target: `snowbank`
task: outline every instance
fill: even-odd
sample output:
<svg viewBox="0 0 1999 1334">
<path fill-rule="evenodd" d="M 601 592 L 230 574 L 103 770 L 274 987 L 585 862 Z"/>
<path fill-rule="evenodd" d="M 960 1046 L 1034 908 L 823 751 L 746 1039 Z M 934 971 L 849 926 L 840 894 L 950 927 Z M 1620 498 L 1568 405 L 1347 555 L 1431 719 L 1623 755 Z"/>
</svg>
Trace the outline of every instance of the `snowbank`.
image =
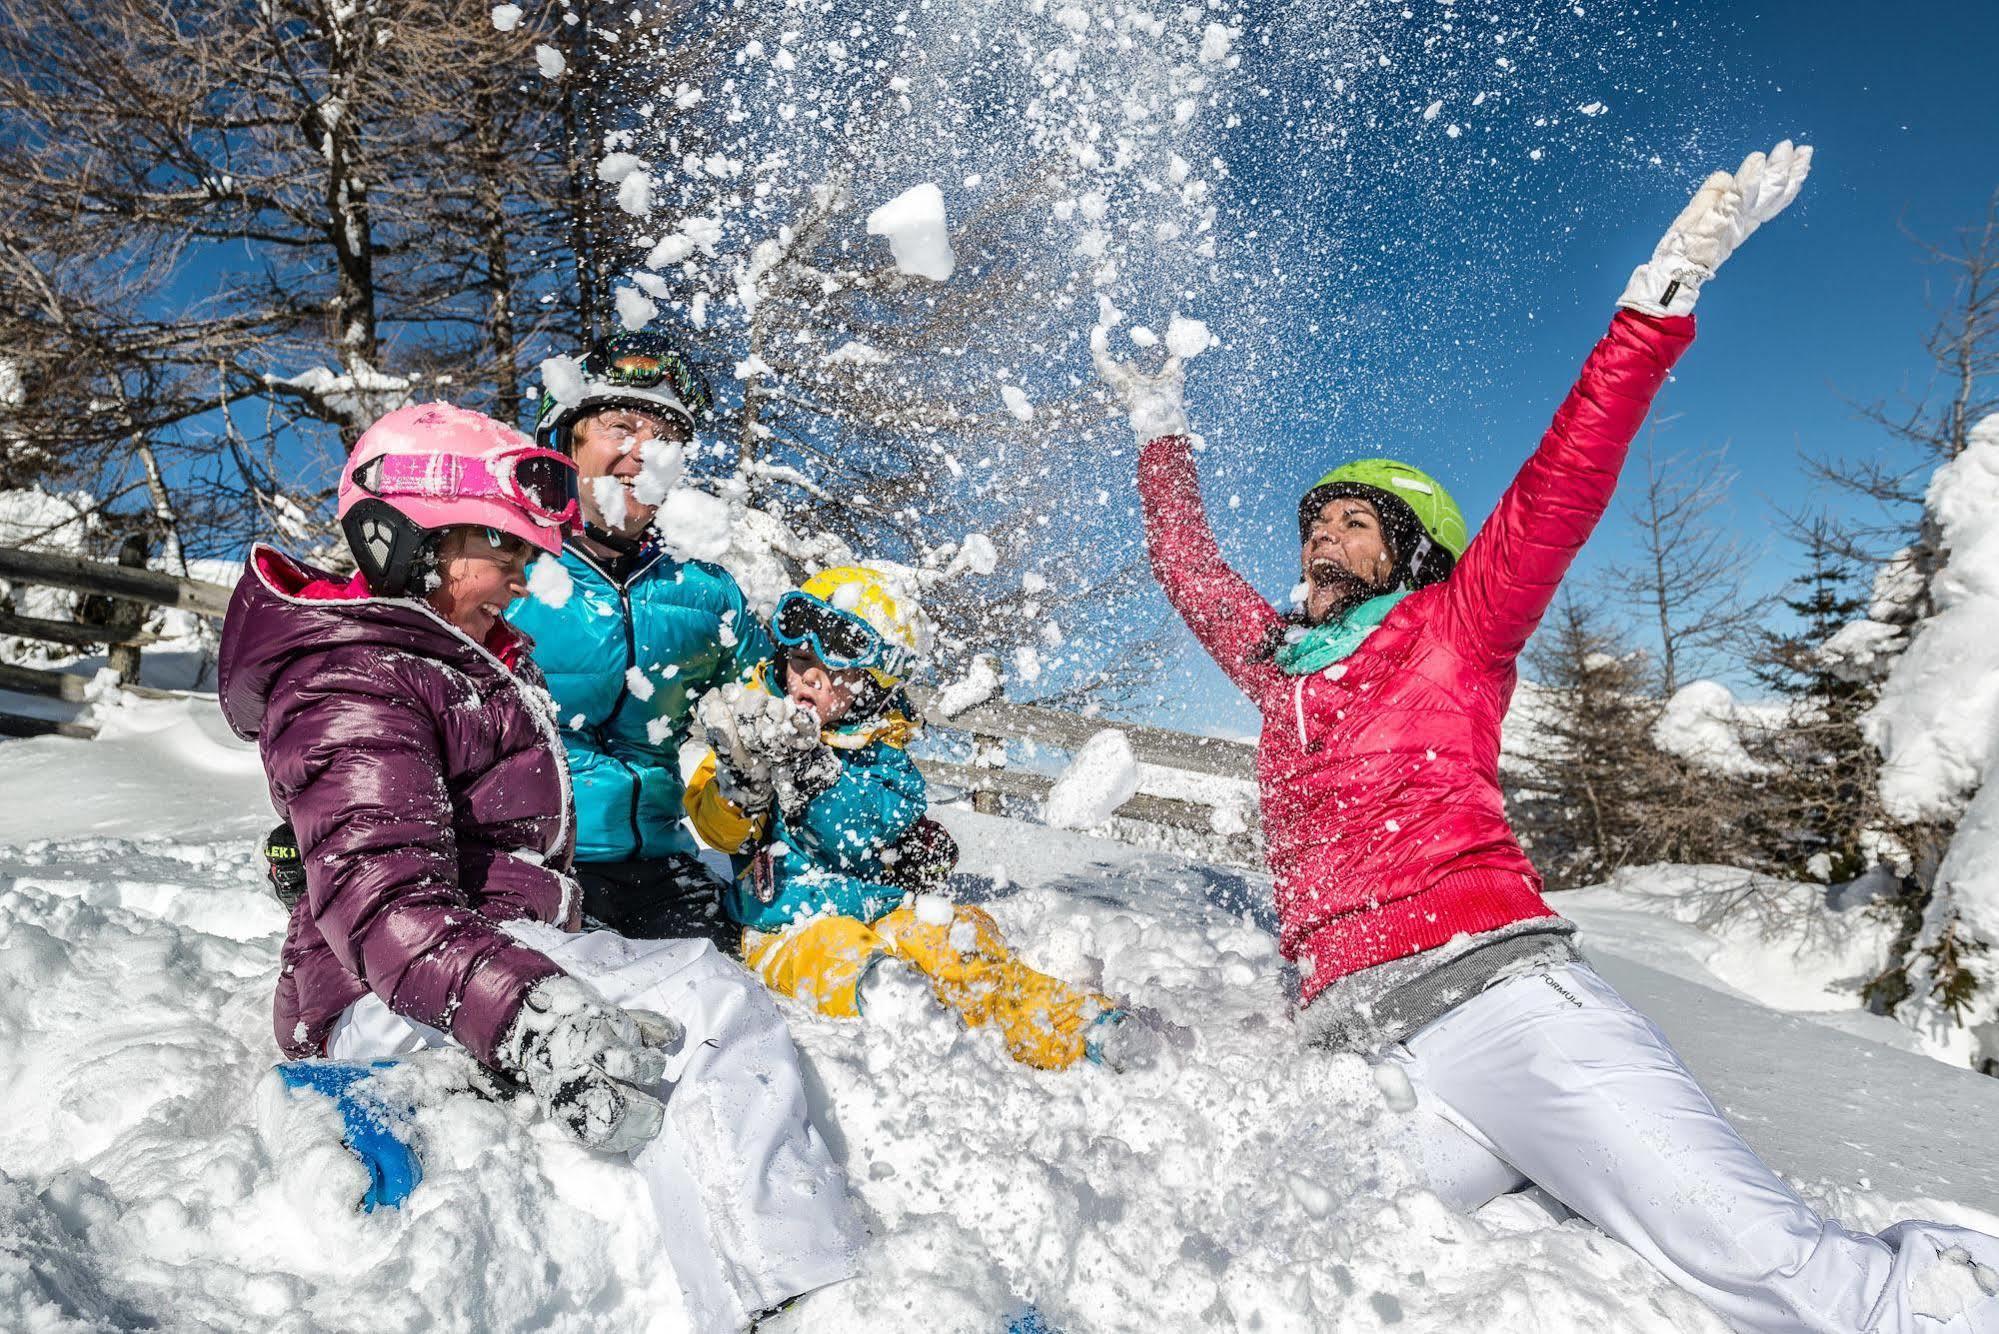
<svg viewBox="0 0 1999 1334">
<path fill-rule="evenodd" d="M 210 701 L 135 705 L 112 741 L 0 743 L 0 941 L 0 1062 L 11 1074 L 0 1104 L 0 1327 L 269 1329 L 676 1329 L 676 1301 L 634 1173 L 568 1145 L 554 1130 L 460 1091 L 462 1067 L 446 1052 L 405 1067 L 427 1177 L 404 1209 L 363 1216 L 350 1209 L 361 1183 L 329 1112 L 277 1093 L 268 1023 L 282 916 L 262 887 L 251 841 L 270 818 L 252 753 L 222 733 Z M 1194 1031 L 1195 1047 L 1161 1070 L 1118 1078 L 1094 1067 L 1047 1075 L 1012 1064 L 994 1036 L 921 1015 L 899 1025 L 841 1022 L 787 1006 L 834 1151 L 844 1160 L 876 1239 L 859 1280 L 803 1302 L 797 1319 L 817 1334 L 901 1328 L 989 1333 L 1026 1300 L 1070 1334 L 1173 1330 L 1721 1333 L 1721 1325 L 1632 1254 L 1589 1229 L 1502 1205 L 1465 1219 L 1423 1190 L 1400 1150 L 1402 1125 L 1359 1060 L 1302 1049 L 1286 1014 L 1286 977 L 1265 922 L 1267 881 L 1075 834 L 942 810 L 965 855 L 952 893 L 987 906 L 1033 965 L 1156 1008 Z M 1869 1227 L 1913 1211 L 1989 1228 L 1999 1183 L 1982 1131 L 1999 1107 L 1999 1084 L 1744 1001 L 1669 949 L 1623 958 L 1630 939 L 1696 930 L 1630 906 L 1676 892 L 1634 876 L 1621 907 L 1572 901 L 1600 965 L 1651 1009 L 1758 1146 L 1812 1198 Z"/>
<path fill-rule="evenodd" d="M 1614 936 L 1622 949 L 1639 939 L 1649 943 L 1644 955 L 1657 962 L 1656 946 L 1665 943 L 1735 991 L 1775 1010 L 1845 1014 L 1860 1008 L 1860 986 L 1880 973 L 1889 958 L 1895 928 L 1890 916 L 1868 912 L 1866 902 L 1849 902 L 1824 886 L 1788 881 L 1721 866 L 1656 865 L 1619 870 L 1605 886 L 1563 894 L 1555 902 L 1560 911 L 1588 922 L 1597 912 L 1642 913 L 1692 929 L 1664 934 L 1643 923 L 1620 919 Z M 1892 1021 L 1869 1014 L 1871 1037 L 1913 1048 L 1913 1036 Z"/>
</svg>

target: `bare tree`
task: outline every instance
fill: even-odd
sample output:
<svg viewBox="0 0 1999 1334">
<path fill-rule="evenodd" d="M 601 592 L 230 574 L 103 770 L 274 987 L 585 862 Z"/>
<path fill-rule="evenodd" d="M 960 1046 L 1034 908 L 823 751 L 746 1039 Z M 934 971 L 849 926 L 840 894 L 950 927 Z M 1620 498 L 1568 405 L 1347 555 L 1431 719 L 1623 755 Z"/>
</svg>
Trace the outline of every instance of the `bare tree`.
<svg viewBox="0 0 1999 1334">
<path fill-rule="evenodd" d="M 1929 287 L 1940 312 L 1924 343 L 1932 368 L 1926 384 L 1900 404 L 1874 403 L 1861 411 L 1901 448 L 1850 459 L 1806 455 L 1806 468 L 1816 479 L 1874 504 L 1878 517 L 1870 521 L 1843 522 L 1829 529 L 1836 555 L 1875 565 L 1906 548 L 1924 586 L 1922 610 L 1927 611 L 1927 585 L 1935 565 L 1934 534 L 1921 515 L 1928 479 L 1938 465 L 1962 454 L 1974 424 L 1999 408 L 1999 191 L 1994 192 L 1982 222 L 1958 230 L 1954 244 L 1941 245 L 1912 238 L 1937 276 Z"/>
<path fill-rule="evenodd" d="M 1643 487 L 1630 502 L 1629 523 L 1637 553 L 1631 561 L 1610 568 L 1607 581 L 1643 618 L 1657 643 L 1661 690 L 1669 697 L 1688 680 L 1711 674 L 1722 660 L 1740 656 L 1742 646 L 1760 623 L 1769 600 L 1747 595 L 1744 576 L 1755 554 L 1739 537 L 1725 510 L 1735 474 L 1725 466 L 1725 448 L 1659 457 L 1656 425 L 1645 434 Z"/>
<path fill-rule="evenodd" d="M 13 423 L 5 467 L 12 478 L 50 474 L 122 500 L 130 487 L 146 496 L 145 520 L 172 550 L 187 538 L 231 548 L 249 533 L 309 526 L 333 469 L 304 466 L 315 444 L 337 450 L 381 413 L 420 391 L 442 392 L 518 416 L 529 340 L 572 310 L 566 253 L 545 217 L 561 191 L 562 145 L 549 146 L 557 92 L 527 80 L 529 35 L 497 32 L 483 3 L 431 0 L 396 6 L 305 0 L 214 6 L 117 0 L 81 8 L 43 0 L 8 0 L 0 15 L 0 350 L 19 386 L 0 415 Z M 32 422 L 62 432 L 60 453 L 37 448 Z"/>
</svg>

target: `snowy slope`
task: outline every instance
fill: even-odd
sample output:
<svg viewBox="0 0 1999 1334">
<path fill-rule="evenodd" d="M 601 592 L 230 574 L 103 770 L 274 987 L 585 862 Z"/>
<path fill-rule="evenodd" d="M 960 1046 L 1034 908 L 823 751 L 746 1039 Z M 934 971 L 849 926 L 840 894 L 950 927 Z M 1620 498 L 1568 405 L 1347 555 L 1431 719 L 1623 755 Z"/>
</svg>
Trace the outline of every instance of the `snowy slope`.
<svg viewBox="0 0 1999 1334">
<path fill-rule="evenodd" d="M 362 1217 L 348 1207 L 361 1188 L 330 1116 L 273 1088 L 267 1009 L 282 918 L 261 887 L 250 849 L 270 817 L 255 764 L 200 701 L 127 706 L 105 740 L 0 743 L 0 1069 L 0 1328 L 378 1329 L 674 1329 L 676 1301 L 632 1175 L 495 1106 L 449 1090 L 454 1057 L 438 1057 L 414 1073 L 428 1178 L 404 1210 Z M 1300 1051 L 1286 1017 L 1262 881 L 1168 855 L 954 811 L 944 815 L 966 848 L 959 893 L 986 902 L 1035 963 L 1157 1007 L 1196 1033 L 1178 1068 L 1118 1079 L 1095 1069 L 1044 1075 L 1011 1065 L 992 1037 L 925 1020 L 890 1029 L 793 1014 L 827 1126 L 879 1236 L 862 1279 L 805 1304 L 807 1329 L 997 1330 L 1000 1315 L 1031 1299 L 1068 1331 L 1189 1330 L 1712 1331 L 1716 1321 L 1594 1230 L 1498 1206 L 1476 1220 L 1452 1216 L 1419 1187 L 1397 1148 L 1397 1123 L 1361 1062 Z M 1911 1211 L 1990 1226 L 1999 1212 L 1999 1175 L 1979 1131 L 1999 1110 L 1999 1085 L 1800 1015 L 1776 1014 L 1713 976 L 1714 940 L 1613 890 L 1574 899 L 1600 966 L 1665 1025 L 1761 1149 L 1812 1198 L 1872 1227 Z"/>
</svg>

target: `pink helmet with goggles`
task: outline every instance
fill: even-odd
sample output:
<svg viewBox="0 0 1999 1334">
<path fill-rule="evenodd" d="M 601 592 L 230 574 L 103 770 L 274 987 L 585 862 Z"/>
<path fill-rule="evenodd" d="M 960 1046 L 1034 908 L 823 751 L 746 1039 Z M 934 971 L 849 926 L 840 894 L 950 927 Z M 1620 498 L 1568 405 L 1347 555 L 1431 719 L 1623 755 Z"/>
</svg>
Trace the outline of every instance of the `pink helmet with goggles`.
<svg viewBox="0 0 1999 1334">
<path fill-rule="evenodd" d="M 563 534 L 580 524 L 575 465 L 564 455 L 538 447 L 520 432 L 485 415 L 445 403 L 407 405 L 382 417 L 361 436 L 343 469 L 338 492 L 338 520 L 370 590 L 383 597 L 422 593 L 415 580 L 425 562 L 432 537 L 440 530 L 456 526 L 482 527 L 517 537 L 550 554 L 560 552 Z"/>
</svg>

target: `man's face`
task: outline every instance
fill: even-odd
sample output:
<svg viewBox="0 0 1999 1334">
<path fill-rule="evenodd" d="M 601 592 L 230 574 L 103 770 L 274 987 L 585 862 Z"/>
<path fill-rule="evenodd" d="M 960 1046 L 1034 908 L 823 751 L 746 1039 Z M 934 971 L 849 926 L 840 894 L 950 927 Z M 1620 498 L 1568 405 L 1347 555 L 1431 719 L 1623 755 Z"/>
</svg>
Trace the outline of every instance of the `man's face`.
<svg viewBox="0 0 1999 1334">
<path fill-rule="evenodd" d="M 643 447 L 650 442 L 685 443 L 692 437 L 686 422 L 673 414 L 620 406 L 596 410 L 579 417 L 570 429 L 570 451 L 578 470 L 581 509 L 587 522 L 626 537 L 636 536 L 651 520 L 657 506 L 639 503 L 632 490 L 643 468 Z"/>
</svg>

